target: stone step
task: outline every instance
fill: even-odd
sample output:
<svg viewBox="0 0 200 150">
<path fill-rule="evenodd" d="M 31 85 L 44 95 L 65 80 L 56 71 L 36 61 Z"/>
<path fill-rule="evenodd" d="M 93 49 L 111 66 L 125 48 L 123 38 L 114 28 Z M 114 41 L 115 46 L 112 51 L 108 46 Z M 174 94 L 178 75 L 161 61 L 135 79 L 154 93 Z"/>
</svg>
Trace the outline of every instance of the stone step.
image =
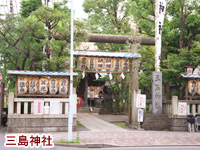
<svg viewBox="0 0 200 150">
<path fill-rule="evenodd" d="M 99 113 L 100 109 L 101 108 L 91 107 L 77 107 L 77 112 L 80 113 Z"/>
</svg>

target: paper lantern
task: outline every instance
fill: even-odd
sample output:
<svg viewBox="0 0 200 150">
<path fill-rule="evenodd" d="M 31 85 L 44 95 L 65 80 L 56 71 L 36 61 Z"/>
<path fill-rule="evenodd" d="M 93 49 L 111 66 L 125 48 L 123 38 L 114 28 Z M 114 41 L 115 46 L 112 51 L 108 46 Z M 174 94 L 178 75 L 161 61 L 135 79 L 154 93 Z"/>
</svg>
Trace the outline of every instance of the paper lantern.
<svg viewBox="0 0 200 150">
<path fill-rule="evenodd" d="M 196 94 L 197 90 L 197 86 L 196 82 L 198 81 L 193 80 L 189 80 L 188 83 L 188 92 L 193 95 Z"/>
<path fill-rule="evenodd" d="M 49 81 L 49 93 L 53 95 L 55 95 L 58 91 L 58 84 L 59 80 L 55 78 L 51 78 Z"/>
<path fill-rule="evenodd" d="M 18 94 L 25 94 L 27 92 L 28 88 L 28 78 L 26 77 L 19 77 L 18 80 Z"/>
<path fill-rule="evenodd" d="M 86 57 L 79 57 L 79 66 L 80 70 L 85 70 L 87 66 L 87 61 Z"/>
<path fill-rule="evenodd" d="M 38 90 L 38 85 L 39 79 L 35 77 L 30 77 L 29 80 L 29 94 L 36 94 Z"/>
<path fill-rule="evenodd" d="M 127 59 L 122 59 L 121 61 L 122 71 L 128 71 L 129 67 L 129 60 Z"/>
<path fill-rule="evenodd" d="M 116 58 L 112 61 L 114 61 L 114 65 L 113 66 L 115 71 L 121 70 L 120 69 L 121 64 L 120 60 L 121 62 L 120 58 Z"/>
<path fill-rule="evenodd" d="M 199 94 L 200 96 L 200 81 L 197 81 L 197 94 Z"/>
<path fill-rule="evenodd" d="M 90 57 L 88 58 L 87 59 L 87 65 L 89 66 L 87 66 L 89 70 L 94 70 L 95 68 L 95 62 L 96 58 L 94 57 Z"/>
<path fill-rule="evenodd" d="M 96 67 L 98 70 L 102 70 L 104 66 L 104 58 L 100 57 L 99 56 L 96 60 Z"/>
<path fill-rule="evenodd" d="M 67 95 L 68 94 L 69 80 L 65 78 L 61 78 L 59 81 L 59 94 L 62 95 Z M 71 90 L 73 90 L 72 88 Z"/>
<path fill-rule="evenodd" d="M 113 60 L 112 58 L 105 58 L 105 69 L 107 70 L 111 70 L 113 65 L 113 62 L 112 64 Z"/>
<path fill-rule="evenodd" d="M 43 77 L 39 79 L 39 88 L 38 93 L 43 94 L 47 94 L 48 90 L 48 78 L 45 78 Z"/>
</svg>

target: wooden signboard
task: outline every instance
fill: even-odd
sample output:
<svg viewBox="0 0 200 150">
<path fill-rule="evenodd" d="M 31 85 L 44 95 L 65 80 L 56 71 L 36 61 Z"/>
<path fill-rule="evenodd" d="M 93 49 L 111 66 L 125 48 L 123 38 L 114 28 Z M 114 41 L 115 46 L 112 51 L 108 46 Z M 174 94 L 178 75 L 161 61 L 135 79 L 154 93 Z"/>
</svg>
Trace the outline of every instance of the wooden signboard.
<svg viewBox="0 0 200 150">
<path fill-rule="evenodd" d="M 188 83 L 188 92 L 193 95 L 196 94 L 197 90 L 197 83 L 196 82 L 198 81 L 194 80 L 189 80 Z"/>
<path fill-rule="evenodd" d="M 49 81 L 49 92 L 51 95 L 55 95 L 58 91 L 58 81 L 59 83 L 58 79 L 54 78 L 51 78 Z"/>
<path fill-rule="evenodd" d="M 38 90 L 38 85 L 39 79 L 35 77 L 30 77 L 29 80 L 29 94 L 36 94 Z"/>
<path fill-rule="evenodd" d="M 62 95 L 67 95 L 69 86 L 69 80 L 65 78 L 61 78 L 59 81 L 59 94 Z"/>
<path fill-rule="evenodd" d="M 18 80 L 18 94 L 23 94 L 27 93 L 28 87 L 28 78 L 26 77 L 19 77 Z"/>
<path fill-rule="evenodd" d="M 87 66 L 87 58 L 85 57 L 79 57 L 79 65 L 80 63 L 79 67 L 81 70 L 85 70 Z"/>
<path fill-rule="evenodd" d="M 45 78 L 43 77 L 39 79 L 39 88 L 38 93 L 43 94 L 47 94 L 48 90 L 48 78 Z"/>
</svg>

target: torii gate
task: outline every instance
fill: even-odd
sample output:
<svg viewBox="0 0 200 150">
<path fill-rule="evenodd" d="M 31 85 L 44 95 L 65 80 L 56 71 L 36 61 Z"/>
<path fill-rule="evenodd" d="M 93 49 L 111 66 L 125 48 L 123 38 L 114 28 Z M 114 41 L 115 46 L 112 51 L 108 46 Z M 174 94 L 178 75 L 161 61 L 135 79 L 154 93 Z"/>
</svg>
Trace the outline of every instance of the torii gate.
<svg viewBox="0 0 200 150">
<path fill-rule="evenodd" d="M 138 47 L 137 43 L 141 45 L 155 45 L 155 37 L 150 37 L 132 36 L 117 35 L 105 34 L 96 34 L 90 33 L 92 34 L 89 34 L 88 42 L 105 43 L 125 44 L 131 43 L 131 52 L 133 53 L 137 53 L 138 51 Z M 138 94 L 139 90 L 139 82 L 138 78 L 139 68 L 139 59 L 137 59 L 131 62 L 130 61 L 130 65 L 129 82 L 129 102 L 128 109 L 129 124 L 132 126 L 136 126 L 138 125 L 137 120 L 136 98 L 136 94 Z"/>
</svg>

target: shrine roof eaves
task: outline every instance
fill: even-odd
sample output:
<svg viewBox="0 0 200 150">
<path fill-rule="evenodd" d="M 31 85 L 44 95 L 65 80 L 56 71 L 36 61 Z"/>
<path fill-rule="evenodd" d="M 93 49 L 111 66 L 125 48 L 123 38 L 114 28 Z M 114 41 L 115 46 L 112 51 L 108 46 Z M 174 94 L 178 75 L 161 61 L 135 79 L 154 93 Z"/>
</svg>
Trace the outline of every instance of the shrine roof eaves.
<svg viewBox="0 0 200 150">
<path fill-rule="evenodd" d="M 87 56 L 102 57 L 110 57 L 125 58 L 141 58 L 141 55 L 138 53 L 131 53 L 115 52 L 98 52 L 82 51 L 74 51 L 74 52 L 73 54 L 77 56 Z"/>
<path fill-rule="evenodd" d="M 185 75 L 181 74 L 181 77 L 184 78 L 200 78 L 200 74 L 187 74 Z"/>
<path fill-rule="evenodd" d="M 70 72 L 50 72 L 36 71 L 28 71 L 22 70 L 24 71 L 20 70 L 9 70 L 6 72 L 10 75 L 36 75 L 40 76 L 38 75 L 54 76 L 70 76 Z M 73 72 L 73 76 L 78 76 L 78 73 L 77 72 Z"/>
</svg>

